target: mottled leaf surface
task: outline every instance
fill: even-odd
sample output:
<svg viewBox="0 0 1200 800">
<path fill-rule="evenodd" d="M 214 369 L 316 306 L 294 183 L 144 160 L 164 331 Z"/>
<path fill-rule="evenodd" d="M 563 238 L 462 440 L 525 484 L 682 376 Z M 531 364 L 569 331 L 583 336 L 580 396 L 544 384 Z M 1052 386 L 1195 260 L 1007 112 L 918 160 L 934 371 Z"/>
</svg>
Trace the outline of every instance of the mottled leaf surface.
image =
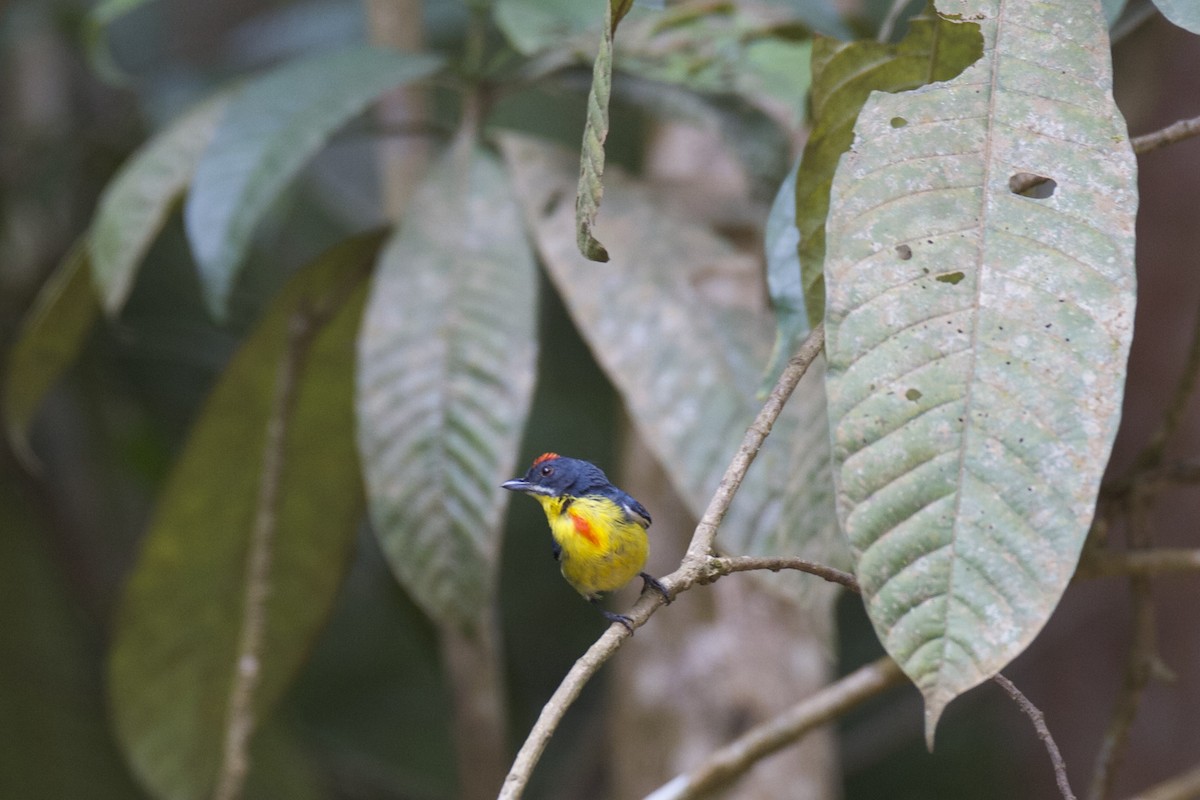
<svg viewBox="0 0 1200 800">
<path fill-rule="evenodd" d="M 6 433 L 16 453 L 28 467 L 37 463 L 28 445 L 29 428 L 44 397 L 75 360 L 100 312 L 99 304 L 88 277 L 88 258 L 83 241 L 76 244 L 41 289 L 22 323 L 20 332 L 8 355 L 5 369 L 3 413 Z"/>
<path fill-rule="evenodd" d="M 824 287 L 823 268 L 830 185 L 841 155 L 849 148 L 858 112 L 873 91 L 902 92 L 931 82 L 949 80 L 979 58 L 983 44 L 976 26 L 952 23 L 927 12 L 913 19 L 904 40 L 894 45 L 868 41 L 843 42 L 818 36 L 812 50 L 811 132 L 804 149 L 796 185 L 796 207 L 803 286 L 809 320 L 820 321 L 824 316 Z"/>
<path fill-rule="evenodd" d="M 986 44 L 982 58 L 956 79 L 902 95 L 873 94 L 858 119 L 853 147 L 842 160 L 833 183 L 826 266 L 830 417 L 833 433 L 839 515 L 854 552 L 869 614 L 885 647 L 926 696 L 928 737 L 949 700 L 996 673 L 1025 648 L 1048 618 L 1075 569 L 1118 422 L 1134 309 L 1135 164 L 1123 121 L 1112 100 L 1107 30 L 1098 2 L 1068 6 L 995 0 L 945 2 L 944 11 L 978 23 Z"/>
<path fill-rule="evenodd" d="M 295 675 L 333 604 L 363 506 L 353 432 L 353 348 L 365 293 L 365 278 L 380 243 L 377 235 L 349 240 L 318 259 L 287 284 L 256 330 L 235 355 L 207 401 L 160 499 L 147 539 L 122 598 L 109 665 L 110 704 L 118 737 L 135 773 L 155 797 L 190 800 L 209 797 L 218 767 L 243 615 L 249 545 L 260 488 L 260 476 L 279 369 L 289 354 L 289 329 L 298 313 L 324 321 L 303 356 L 295 403 L 288 417 L 275 533 L 273 538 L 264 640 L 259 662 L 260 678 L 252 709 L 261 722 Z"/>
<path fill-rule="evenodd" d="M 118 314 L 132 287 L 136 273 L 146 253 L 190 181 L 201 155 L 212 139 L 229 95 L 221 93 L 199 104 L 140 148 L 121 169 L 101 195 L 88 239 L 92 276 L 108 315 Z"/>
<path fill-rule="evenodd" d="M 505 138 L 502 150 L 514 173 L 524 210 L 551 278 L 596 358 L 621 395 L 638 428 L 694 514 L 700 516 L 760 406 L 755 394 L 772 338 L 770 313 L 758 306 L 730 306 L 701 286 L 715 274 L 742 285 L 757 280 L 758 261 L 736 253 L 727 242 L 616 172 L 611 177 L 605 229 L 614 246 L 614 260 L 601 269 L 581 258 L 570 237 L 571 213 L 568 201 L 573 180 L 570 154 L 530 139 Z M 755 461 L 718 535 L 722 549 L 738 554 L 830 556 L 836 537 L 820 364 L 800 385 Z M 799 593 L 813 584 L 790 576 L 780 583 Z"/>
<path fill-rule="evenodd" d="M 235 280 L 251 243 L 254 230 L 281 191 L 333 134 L 383 93 L 405 83 L 426 78 L 442 66 L 440 58 L 429 55 L 393 52 L 361 46 L 291 62 L 248 82 L 230 102 L 197 168 L 184 210 L 184 223 L 197 262 L 206 302 L 216 318 L 224 317 Z"/>
<path fill-rule="evenodd" d="M 441 159 L 417 193 L 410 215 L 382 252 L 361 334 L 358 355 L 358 440 L 366 475 L 371 518 L 390 566 L 408 592 L 434 620 L 447 624 L 477 624 L 493 599 L 502 513 L 508 498 L 498 485 L 512 476 L 532 393 L 536 359 L 537 272 L 512 189 L 503 168 L 487 152 L 456 149 Z"/>
</svg>

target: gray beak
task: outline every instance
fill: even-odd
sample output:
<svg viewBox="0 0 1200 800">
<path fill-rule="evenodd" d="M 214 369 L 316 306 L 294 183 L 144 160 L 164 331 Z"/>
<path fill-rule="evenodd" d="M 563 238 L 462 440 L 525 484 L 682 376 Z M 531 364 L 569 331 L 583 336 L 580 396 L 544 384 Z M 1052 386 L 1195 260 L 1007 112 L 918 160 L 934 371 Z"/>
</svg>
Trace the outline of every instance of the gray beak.
<svg viewBox="0 0 1200 800">
<path fill-rule="evenodd" d="M 501 487 L 510 491 L 521 492 L 530 492 L 533 488 L 532 484 L 525 480 L 521 479 L 512 479 L 501 484 Z"/>
</svg>

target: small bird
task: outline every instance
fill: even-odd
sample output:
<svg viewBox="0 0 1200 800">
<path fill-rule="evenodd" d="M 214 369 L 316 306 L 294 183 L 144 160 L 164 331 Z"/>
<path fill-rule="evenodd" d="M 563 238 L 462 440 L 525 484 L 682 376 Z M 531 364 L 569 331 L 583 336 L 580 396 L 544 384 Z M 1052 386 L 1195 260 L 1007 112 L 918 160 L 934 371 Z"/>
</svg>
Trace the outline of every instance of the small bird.
<svg viewBox="0 0 1200 800">
<path fill-rule="evenodd" d="M 587 600 L 598 606 L 602 593 L 618 590 L 636 576 L 643 578 L 643 593 L 649 586 L 660 592 L 669 604 L 671 598 L 665 586 L 643 570 L 649 547 L 646 529 L 651 523 L 649 512 L 635 499 L 611 483 L 601 469 L 588 462 L 549 452 L 537 457 L 525 477 L 504 482 L 502 488 L 531 495 L 540 502 L 547 516 L 553 539 L 552 551 L 567 582 Z M 601 608 L 601 612 L 609 621 L 621 623 L 632 633 L 632 620 L 627 616 L 613 613 Z"/>
</svg>

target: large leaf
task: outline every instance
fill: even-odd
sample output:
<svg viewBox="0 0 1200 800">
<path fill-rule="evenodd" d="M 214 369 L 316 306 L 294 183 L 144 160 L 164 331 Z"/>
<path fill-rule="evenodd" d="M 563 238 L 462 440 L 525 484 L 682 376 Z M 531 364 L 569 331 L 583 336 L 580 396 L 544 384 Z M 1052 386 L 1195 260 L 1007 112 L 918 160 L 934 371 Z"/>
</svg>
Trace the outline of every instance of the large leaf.
<svg viewBox="0 0 1200 800">
<path fill-rule="evenodd" d="M 976 26 L 956 24 L 927 12 L 911 20 L 908 33 L 897 45 L 866 41 L 844 43 L 819 37 L 814 44 L 812 59 L 812 129 L 805 146 L 797 182 L 797 224 L 800 231 L 800 257 L 807 312 L 811 321 L 820 321 L 824 315 L 823 265 L 825 254 L 825 222 L 829 207 L 829 188 L 839 159 L 851 144 L 855 118 L 873 90 L 897 92 L 910 90 L 934 81 L 949 80 L 979 58 L 983 44 Z"/>
<path fill-rule="evenodd" d="M 1047 619 L 1074 571 L 1118 422 L 1134 306 L 1135 164 L 1123 121 L 1112 100 L 1107 30 L 1097 2 L 1064 19 L 1062 7 L 1016 2 L 954 0 L 944 10 L 979 24 L 986 45 L 982 59 L 954 80 L 901 95 L 874 94 L 858 119 L 854 146 L 843 159 L 833 183 L 827 263 L 829 398 L 841 522 L 854 550 L 869 615 L 886 648 L 925 695 L 928 737 L 949 700 L 994 674 L 1025 648 Z"/>
<path fill-rule="evenodd" d="M 254 229 L 285 186 L 336 131 L 386 91 L 404 83 L 426 78 L 440 68 L 441 60 L 431 55 L 401 53 L 360 46 L 287 64 L 250 82 L 233 98 L 197 168 L 185 208 L 184 221 L 198 266 L 206 300 L 215 317 L 223 318 L 238 271 L 250 245 Z"/>
<path fill-rule="evenodd" d="M 265 458 L 278 376 L 289 361 L 298 369 L 294 401 L 286 418 L 275 521 L 264 575 L 267 594 L 262 648 L 258 655 L 258 688 L 250 704 L 256 720 L 263 719 L 291 680 L 333 603 L 361 512 L 361 490 L 353 434 L 353 346 L 365 293 L 365 277 L 379 244 L 379 236 L 358 237 L 330 251 L 288 284 L 254 333 L 233 358 L 202 411 L 159 502 L 149 535 L 122 599 L 110 664 L 111 705 L 119 738 L 137 775 L 156 797 L 192 800 L 209 796 L 219 763 L 244 618 L 249 558 Z M 316 328 L 306 348 L 295 340 L 296 319 L 311 319 Z"/>
<path fill-rule="evenodd" d="M 599 2 L 591 3 L 578 0 L 495 0 L 493 14 L 497 25 L 516 49 L 527 56 L 539 51 L 561 46 L 565 40 L 593 30 L 600 30 L 603 18 L 599 12 Z"/>
<path fill-rule="evenodd" d="M 141 262 L 191 178 L 202 153 L 211 141 L 228 99 L 228 94 L 220 93 L 199 104 L 139 149 L 106 188 L 99 201 L 95 219 L 88 236 L 93 278 L 107 314 L 117 314 L 126 300 Z"/>
<path fill-rule="evenodd" d="M 610 176 L 605 229 L 614 244 L 614 260 L 602 269 L 582 259 L 570 236 L 569 198 L 573 175 L 569 154 L 537 142 L 513 137 L 505 140 L 503 150 L 514 173 L 526 214 L 551 277 L 602 368 L 619 391 L 638 428 L 693 513 L 700 516 L 760 406 L 756 396 L 761 367 L 772 343 L 772 321 L 766 309 L 722 306 L 697 287 L 720 269 L 729 281 L 752 281 L 759 265 L 737 254 L 727 242 L 618 174 Z M 736 554 L 829 556 L 836 536 L 824 402 L 819 368 L 801 383 L 746 478 L 719 534 L 722 549 Z M 812 582 L 787 575 L 789 587 L 812 586 Z"/>
<path fill-rule="evenodd" d="M 443 158 L 417 193 L 412 213 L 382 254 L 360 338 L 358 381 L 358 438 L 366 476 L 371 517 L 390 566 L 406 589 L 431 617 L 445 624 L 478 624 L 493 598 L 502 512 L 507 499 L 498 485 L 512 474 L 532 392 L 535 366 L 536 270 L 512 190 L 502 168 L 486 152 L 456 149 Z"/>
<path fill-rule="evenodd" d="M 1200 34 L 1200 4 L 1192 0 L 1154 0 L 1155 5 L 1162 14 L 1173 23 L 1194 33 Z"/>
<path fill-rule="evenodd" d="M 84 243 L 78 242 L 44 285 L 22 323 L 21 331 L 8 356 L 5 375 L 3 412 L 6 433 L 16 453 L 29 468 L 37 464 L 28 442 L 29 428 L 44 397 L 76 358 L 100 311 L 98 302 L 88 278 L 88 259 Z"/>
</svg>

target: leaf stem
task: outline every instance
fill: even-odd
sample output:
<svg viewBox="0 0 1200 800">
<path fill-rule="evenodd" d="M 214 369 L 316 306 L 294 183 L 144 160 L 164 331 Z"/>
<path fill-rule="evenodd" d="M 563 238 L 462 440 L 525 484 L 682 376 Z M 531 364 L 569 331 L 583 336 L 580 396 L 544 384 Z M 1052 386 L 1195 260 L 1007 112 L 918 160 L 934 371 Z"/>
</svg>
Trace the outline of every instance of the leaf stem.
<svg viewBox="0 0 1200 800">
<path fill-rule="evenodd" d="M 1135 153 L 1142 154 L 1166 145 L 1178 142 L 1196 136 L 1200 136 L 1200 116 L 1178 121 L 1157 131 L 1131 138 L 1131 143 Z"/>
<path fill-rule="evenodd" d="M 682 564 L 674 573 L 661 579 L 673 596 L 708 577 L 709 581 L 716 578 L 709 571 L 712 560 L 712 548 L 718 528 L 747 470 L 795 387 L 822 350 L 824 342 L 824 324 L 815 328 L 788 363 L 759 414 L 747 431 L 737 453 L 732 460 L 694 533 Z M 656 591 L 643 594 L 628 615 L 631 621 L 630 630 L 619 624 L 612 624 L 573 666 L 544 707 L 513 762 L 499 795 L 500 800 L 515 800 L 521 797 L 544 749 L 570 706 L 590 679 L 632 633 L 632 629 L 642 626 L 665 600 Z"/>
<path fill-rule="evenodd" d="M 253 705 L 261 674 L 261 661 L 274 552 L 273 546 L 278 524 L 278 509 L 289 426 L 297 395 L 303 366 L 320 322 L 305 306 L 293 312 L 287 331 L 287 346 L 277 370 L 270 417 L 267 424 L 254 523 L 250 537 L 244 582 L 245 588 L 241 627 L 227 712 L 222 755 L 214 796 L 215 800 L 237 800 L 241 795 L 249 768 L 249 743 L 256 724 Z"/>
</svg>

